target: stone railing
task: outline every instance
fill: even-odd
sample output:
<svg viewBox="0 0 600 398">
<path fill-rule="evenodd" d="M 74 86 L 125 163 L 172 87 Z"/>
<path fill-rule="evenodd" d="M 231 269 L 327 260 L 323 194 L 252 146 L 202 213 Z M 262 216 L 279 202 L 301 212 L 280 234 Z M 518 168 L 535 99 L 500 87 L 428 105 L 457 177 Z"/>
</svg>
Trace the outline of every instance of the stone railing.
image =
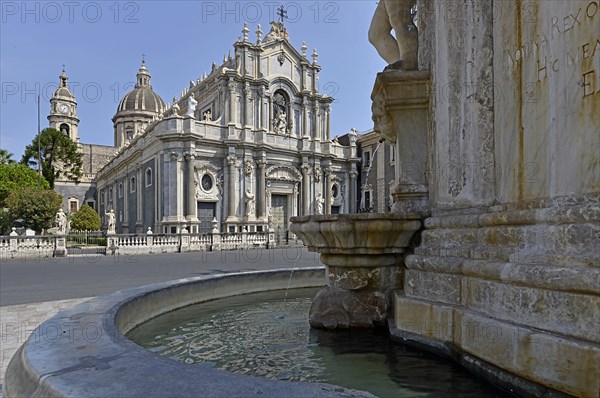
<svg viewBox="0 0 600 398">
<path fill-rule="evenodd" d="M 100 250 L 93 250 L 94 255 L 124 255 L 212 251 L 265 248 L 272 248 L 277 245 L 274 233 L 260 232 L 226 233 L 191 234 L 187 233 L 175 234 L 153 234 L 151 230 L 144 234 L 109 234 L 102 238 L 106 242 L 101 244 L 86 245 Z M 84 250 L 78 245 L 77 249 L 68 243 L 75 238 L 81 237 L 81 234 L 68 235 L 20 236 L 14 232 L 9 236 L 0 236 L 0 259 L 24 257 L 59 257 L 67 255 L 89 254 L 93 252 Z M 95 239 L 99 239 L 95 234 Z"/>
<path fill-rule="evenodd" d="M 5 258 L 28 257 L 52 257 L 64 247 L 64 237 L 62 237 L 62 244 L 58 236 L 35 235 L 31 236 L 20 236 L 14 232 L 8 236 L 0 236 L 0 260 Z"/>
</svg>

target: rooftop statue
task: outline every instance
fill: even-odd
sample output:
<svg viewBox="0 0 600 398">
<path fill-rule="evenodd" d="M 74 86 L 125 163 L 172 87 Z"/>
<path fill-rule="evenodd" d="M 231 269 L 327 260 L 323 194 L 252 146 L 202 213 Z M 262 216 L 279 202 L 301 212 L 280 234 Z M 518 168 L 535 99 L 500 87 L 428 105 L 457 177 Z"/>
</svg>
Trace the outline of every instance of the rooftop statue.
<svg viewBox="0 0 600 398">
<path fill-rule="evenodd" d="M 388 68 L 406 70 L 418 70 L 418 34 L 417 29 L 413 21 L 411 11 L 417 0 L 380 0 L 373 17 L 369 31 L 369 41 L 376 49 L 381 57 L 389 64 Z M 395 36 L 391 34 L 393 28 Z"/>
</svg>

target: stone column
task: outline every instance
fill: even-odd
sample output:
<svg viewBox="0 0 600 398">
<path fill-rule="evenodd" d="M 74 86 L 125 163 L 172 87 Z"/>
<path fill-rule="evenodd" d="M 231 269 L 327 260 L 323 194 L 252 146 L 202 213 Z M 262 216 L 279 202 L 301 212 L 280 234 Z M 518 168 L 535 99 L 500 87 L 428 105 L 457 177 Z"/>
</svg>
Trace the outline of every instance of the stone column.
<svg viewBox="0 0 600 398">
<path fill-rule="evenodd" d="M 320 137 L 319 112 L 319 108 L 317 103 L 316 102 L 313 108 L 313 120 L 314 120 L 313 124 L 313 128 L 312 135 L 314 140 L 319 141 L 320 141 Z"/>
<path fill-rule="evenodd" d="M 325 205 L 324 214 L 331 214 L 332 199 L 331 184 L 332 183 L 331 179 L 332 167 L 328 166 L 324 168 L 325 182 Z"/>
<path fill-rule="evenodd" d="M 266 169 L 266 160 L 260 160 L 257 162 L 258 174 L 258 193 L 257 197 L 258 205 L 258 215 L 260 219 L 264 219 L 267 217 L 266 206 Z"/>
<path fill-rule="evenodd" d="M 250 111 L 251 107 L 250 103 L 251 97 L 251 92 L 249 84 L 246 82 L 243 89 L 244 99 L 244 116 L 243 127 L 247 129 L 251 129 L 252 127 L 250 124 Z"/>
<path fill-rule="evenodd" d="M 349 173 L 350 180 L 349 187 L 349 201 L 350 199 L 349 208 L 349 213 L 353 214 L 357 212 L 356 208 L 357 198 L 357 179 L 358 173 L 356 169 L 356 164 L 353 163 L 351 166 L 351 170 Z"/>
<path fill-rule="evenodd" d="M 129 188 L 130 183 L 129 182 L 129 176 L 130 175 L 126 174 L 124 179 L 123 186 L 123 210 L 122 231 L 124 233 L 129 233 L 129 221 L 128 212 L 129 208 L 128 204 Z"/>
<path fill-rule="evenodd" d="M 303 178 L 302 181 L 302 215 L 309 215 L 310 213 L 310 165 L 304 164 L 301 168 Z"/>
<path fill-rule="evenodd" d="M 326 120 L 325 129 L 325 138 L 328 140 L 332 139 L 330 134 L 331 132 L 330 130 L 331 126 L 331 122 L 330 117 L 331 109 L 328 105 L 325 109 L 325 116 Z"/>
<path fill-rule="evenodd" d="M 228 124 L 231 125 L 235 125 L 236 123 L 236 107 L 235 88 L 235 84 L 232 77 L 230 80 L 228 84 L 229 102 L 229 113 Z"/>
<path fill-rule="evenodd" d="M 272 97 L 268 97 L 268 99 L 267 103 L 268 103 L 266 111 L 266 119 L 267 117 L 266 123 L 267 131 L 273 131 L 272 120 L 271 113 L 273 108 L 272 105 Z"/>
<path fill-rule="evenodd" d="M 136 232 L 142 232 L 143 222 L 143 211 L 142 206 L 143 202 L 142 177 L 142 169 L 140 165 L 136 170 L 137 172 L 137 176 L 136 199 Z"/>
<path fill-rule="evenodd" d="M 237 214 L 236 215 L 235 186 L 235 182 L 237 178 L 237 157 L 234 155 L 230 155 L 227 157 L 228 169 L 228 219 L 236 218 Z"/>
<path fill-rule="evenodd" d="M 195 193 L 195 174 L 194 163 L 195 157 L 192 153 L 188 153 L 184 156 L 187 162 L 187 177 L 188 175 L 187 184 L 188 188 L 187 195 L 187 220 L 191 222 L 197 221 L 197 205 Z M 189 228 L 192 228 L 191 224 Z M 196 183 L 200 183 L 199 181 Z"/>
<path fill-rule="evenodd" d="M 266 104 L 265 106 L 265 92 L 264 87 L 260 87 L 259 92 L 258 90 L 259 98 L 259 105 L 260 121 L 258 125 L 259 125 L 260 130 L 266 131 L 267 130 L 267 126 L 265 122 L 266 118 L 265 113 Z"/>
<path fill-rule="evenodd" d="M 302 104 L 303 108 L 303 134 L 304 138 L 310 138 L 309 124 L 309 102 L 307 98 L 305 97 Z"/>
</svg>

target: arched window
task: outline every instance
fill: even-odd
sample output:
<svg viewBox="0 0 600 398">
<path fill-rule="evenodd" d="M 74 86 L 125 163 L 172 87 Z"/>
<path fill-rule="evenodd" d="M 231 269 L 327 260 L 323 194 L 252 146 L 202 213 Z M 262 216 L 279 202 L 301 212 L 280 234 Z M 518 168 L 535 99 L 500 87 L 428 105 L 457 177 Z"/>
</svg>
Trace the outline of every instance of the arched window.
<svg viewBox="0 0 600 398">
<path fill-rule="evenodd" d="M 130 179 L 130 192 L 132 193 L 136 192 L 136 185 L 137 181 L 135 177 L 132 176 Z"/>
<path fill-rule="evenodd" d="M 70 130 L 69 125 L 68 125 L 64 123 L 60 125 L 60 128 L 59 128 L 62 133 L 68 136 L 70 136 Z"/>
<path fill-rule="evenodd" d="M 147 187 L 152 185 L 153 176 L 152 175 L 152 169 L 150 168 L 148 168 L 145 173 L 145 186 Z"/>
<path fill-rule="evenodd" d="M 123 185 L 124 184 L 120 183 L 118 185 L 118 196 L 119 198 L 123 197 Z"/>
</svg>

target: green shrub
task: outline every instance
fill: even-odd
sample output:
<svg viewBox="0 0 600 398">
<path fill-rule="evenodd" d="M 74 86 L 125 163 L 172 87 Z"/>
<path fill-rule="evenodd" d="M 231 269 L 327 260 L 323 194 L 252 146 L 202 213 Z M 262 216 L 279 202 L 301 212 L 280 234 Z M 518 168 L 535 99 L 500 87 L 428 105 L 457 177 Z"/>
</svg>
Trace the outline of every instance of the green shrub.
<svg viewBox="0 0 600 398">
<path fill-rule="evenodd" d="M 86 204 L 84 204 L 74 215 L 71 221 L 71 230 L 76 231 L 97 231 L 100 229 L 101 221 L 100 217 L 93 208 Z"/>
</svg>

